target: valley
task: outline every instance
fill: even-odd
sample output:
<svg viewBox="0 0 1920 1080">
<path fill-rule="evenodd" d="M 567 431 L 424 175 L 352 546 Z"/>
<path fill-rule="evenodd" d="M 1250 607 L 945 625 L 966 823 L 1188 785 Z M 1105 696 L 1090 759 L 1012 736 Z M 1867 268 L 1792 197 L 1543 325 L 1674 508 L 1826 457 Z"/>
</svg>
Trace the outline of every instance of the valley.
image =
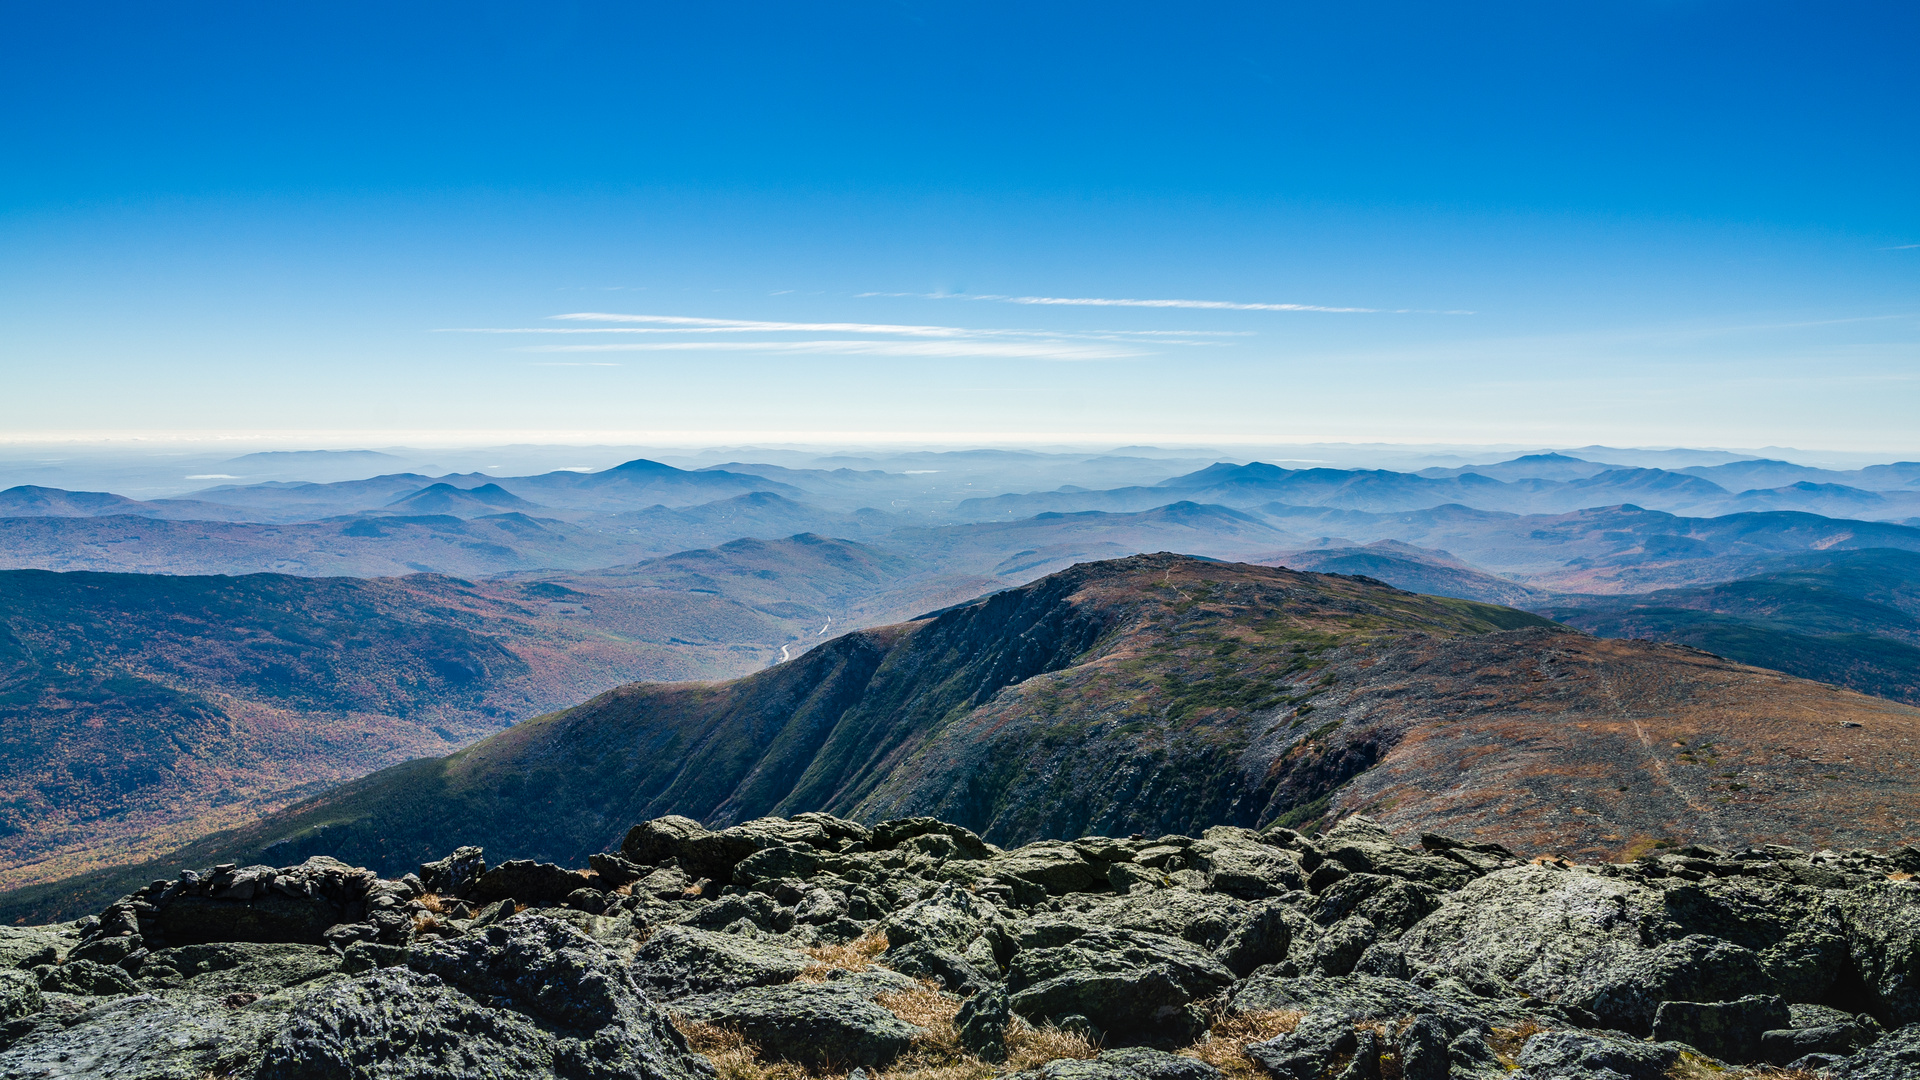
<svg viewBox="0 0 1920 1080">
<path fill-rule="evenodd" d="M 323 852 L 393 873 L 458 840 L 512 856 L 573 863 L 613 842 L 629 820 L 672 813 L 721 825 L 811 807 L 858 819 L 937 815 L 1002 843 L 1093 833 L 1195 832 L 1205 823 L 1309 830 L 1362 811 L 1404 836 L 1446 824 L 1463 837 L 1498 835 L 1527 853 L 1623 858 L 1696 837 L 1739 846 L 1790 839 L 1831 846 L 1920 836 L 1920 710 L 1664 644 L 1593 638 L 1514 609 L 1409 593 L 1365 580 L 1155 554 L 1079 566 L 925 619 L 844 634 L 770 670 L 721 684 L 633 684 L 510 728 L 449 756 L 421 758 L 359 779 L 136 867 L 36 886 L 8 896 L 0 914 L 44 920 L 175 867 L 227 862 L 288 864 Z"/>
<path fill-rule="evenodd" d="M 1860 838 L 1812 806 L 1845 807 L 1863 829 L 1908 829 L 1880 795 L 1909 779 L 1880 743 L 1907 723 L 1895 702 L 1920 705 L 1920 527 L 1780 510 L 1693 517 L 1627 504 L 1544 513 L 1445 505 L 1384 511 L 1395 499 L 1508 492 L 1662 493 L 1723 481 L 1838 483 L 1765 460 L 1649 467 L 1538 453 L 1489 466 L 1395 472 L 1112 458 L 924 454 L 897 473 L 822 460 L 680 468 L 642 459 L 599 472 L 391 474 L 365 479 L 231 485 L 145 501 L 44 487 L 0 492 L 0 595 L 7 638 L 6 770 L 19 793 L 0 812 L 0 886 L 66 889 L 216 834 L 222 859 L 311 827 L 370 866 L 441 841 L 410 822 L 442 818 L 507 849 L 558 856 L 599 827 L 561 804 L 606 802 L 595 783 L 645 795 L 611 814 L 684 813 L 701 819 L 824 808 L 856 817 L 928 812 L 1003 839 L 1129 828 L 1196 828 L 1202 820 L 1303 825 L 1363 810 L 1400 829 L 1500 827 L 1545 850 L 1599 857 L 1695 835 Z M 1272 691 L 1318 721 L 1307 749 L 1259 729 L 1262 701 L 1194 713 L 1206 693 L 1262 685 L 1252 650 L 1196 666 L 1186 648 L 1092 654 L 978 697 L 927 697 L 947 736 L 924 743 L 898 702 L 857 681 L 912 655 L 920 616 L 987 597 L 988 607 L 1146 552 L 1179 552 L 1257 592 L 1247 575 L 1280 566 L 1322 605 L 1388 605 L 1391 648 L 1350 621 L 1312 630 L 1312 669 L 1335 683 Z M 535 832 L 491 834 L 490 816 L 524 796 L 527 772 L 504 748 L 595 714 L 617 731 L 663 708 L 683 740 L 719 740 L 705 795 L 618 769 L 655 751 L 596 749 L 578 773 L 539 773 L 554 801 Z M 707 711 L 739 692 L 747 709 L 815 708 L 896 717 L 893 736 L 867 732 L 864 765 L 757 747 L 798 721 L 788 718 L 741 742 Z M 1079 773 L 1131 776 L 1154 820 L 1063 813 L 1007 771 L 1015 760 L 1069 785 Z M 973 498 L 976 485 L 1066 478 L 1132 480 L 1117 487 Z M 383 809 L 385 785 L 434 791 L 480 817 Z M 1705 745 L 1726 776 L 1702 774 L 1654 751 Z M 1159 594 L 1143 580 L 1099 590 L 1107 613 Z M 953 717 L 974 715 L 1017 742 L 968 744 Z M 1907 484 L 1905 465 L 1838 478 L 1882 492 Z M 1831 697 L 1743 663 L 1872 695 Z M 1215 801 L 1153 785 L 1193 773 Z M 1437 596 L 1492 606 L 1406 614 Z M 1515 747 L 1537 747 L 1561 772 L 1533 770 Z M 1835 736 L 1882 748 L 1829 759 Z M 1471 632 L 1435 628 L 1470 609 L 1484 622 Z M 695 685 L 745 676 L 764 680 L 738 692 Z M 378 821 L 383 846 L 358 847 L 363 819 Z M 1091 673 L 1132 672 L 1111 687 Z"/>
</svg>

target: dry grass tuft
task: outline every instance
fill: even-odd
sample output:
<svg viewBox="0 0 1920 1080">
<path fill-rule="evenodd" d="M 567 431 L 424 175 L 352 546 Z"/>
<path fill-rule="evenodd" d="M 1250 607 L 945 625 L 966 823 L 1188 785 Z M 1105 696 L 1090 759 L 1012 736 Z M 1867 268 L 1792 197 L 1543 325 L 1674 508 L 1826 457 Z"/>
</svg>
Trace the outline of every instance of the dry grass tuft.
<svg viewBox="0 0 1920 1080">
<path fill-rule="evenodd" d="M 1231 1080 L 1258 1080 L 1265 1075 L 1244 1053 L 1247 1046 L 1293 1031 L 1305 1014 L 1301 1010 L 1283 1010 L 1252 1012 L 1223 1012 L 1217 1016 L 1207 1032 L 1196 1042 L 1178 1053 L 1198 1059 L 1220 1070 Z"/>
<path fill-rule="evenodd" d="M 789 1062 L 762 1062 L 758 1049 L 737 1032 L 720 1026 L 673 1016 L 672 1020 L 694 1051 L 703 1055 L 713 1064 L 719 1080 L 807 1080 L 808 1074 L 804 1068 Z"/>
<path fill-rule="evenodd" d="M 1007 1034 L 1009 1057 L 1006 1065 L 1009 1070 L 1032 1068 L 1048 1061 L 1065 1058 L 1085 1060 L 1098 1056 L 1101 1048 L 1083 1033 L 1063 1030 L 1050 1024 L 1035 1027 L 1015 1016 Z"/>
<path fill-rule="evenodd" d="M 415 913 L 413 921 L 413 932 L 417 935 L 438 935 L 442 933 L 444 928 L 435 914 L 425 911 Z"/>
<path fill-rule="evenodd" d="M 1517 1056 L 1529 1037 L 1549 1029 L 1528 1019 L 1515 1028 L 1496 1028 L 1491 1030 L 1486 1041 L 1499 1062 L 1509 1070 L 1517 1068 Z"/>
<path fill-rule="evenodd" d="M 799 981 L 819 982 L 824 980 L 827 972 L 834 970 L 862 972 L 874 969 L 874 959 L 887 949 L 888 941 L 884 933 L 872 932 L 848 944 L 829 946 L 815 946 L 803 950 L 815 962 L 799 976 Z"/>
<path fill-rule="evenodd" d="M 436 893 L 430 892 L 421 895 L 417 900 L 427 912 L 437 915 L 448 914 L 457 901 L 445 898 Z"/>
<path fill-rule="evenodd" d="M 961 1047 L 954 1021 L 962 1005 L 959 999 L 946 994 L 930 982 L 922 981 L 921 986 L 913 990 L 880 995 L 875 1001 L 903 1021 L 924 1029 L 925 1033 L 915 1039 L 915 1048 L 922 1052 L 962 1056 L 966 1053 Z"/>
</svg>

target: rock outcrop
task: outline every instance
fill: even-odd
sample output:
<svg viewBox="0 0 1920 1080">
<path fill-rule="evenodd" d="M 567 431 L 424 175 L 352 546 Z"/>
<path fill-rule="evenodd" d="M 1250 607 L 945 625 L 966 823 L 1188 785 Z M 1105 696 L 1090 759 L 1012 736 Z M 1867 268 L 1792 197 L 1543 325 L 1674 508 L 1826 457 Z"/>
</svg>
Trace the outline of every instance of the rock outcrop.
<svg viewBox="0 0 1920 1080">
<path fill-rule="evenodd" d="M 1655 1080 L 1693 1059 L 1734 1069 L 1793 1065 L 1838 1080 L 1920 1076 L 1920 884 L 1910 877 L 1919 852 L 1663 849 L 1628 864 L 1524 863 L 1499 846 L 1429 836 L 1411 850 L 1362 817 L 1320 836 L 1219 826 L 1199 836 L 1084 838 L 1002 850 L 961 827 L 922 817 L 867 826 L 817 813 L 711 829 L 684 817 L 645 821 L 585 870 L 514 860 L 489 868 L 483 851 L 466 847 L 395 880 L 321 856 L 289 868 L 221 866 L 150 884 L 78 923 L 0 932 L 0 1077 L 202 1078 L 477 1077 L 709 1080 L 716 1037 L 753 1062 L 790 1062 L 824 1075 L 943 1062 L 1035 1080 L 1220 1080 L 1223 1061 L 1280 1080 L 1352 1077 Z"/>
</svg>

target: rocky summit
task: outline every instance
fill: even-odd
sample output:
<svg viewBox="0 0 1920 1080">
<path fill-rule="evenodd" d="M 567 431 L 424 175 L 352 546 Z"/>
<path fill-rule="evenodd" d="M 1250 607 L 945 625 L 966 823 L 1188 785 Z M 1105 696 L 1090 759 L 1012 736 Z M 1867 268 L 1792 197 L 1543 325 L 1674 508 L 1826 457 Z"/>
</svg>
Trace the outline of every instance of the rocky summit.
<svg viewBox="0 0 1920 1080">
<path fill-rule="evenodd" d="M 483 849 L 465 846 L 393 880 L 321 855 L 289 867 L 220 865 L 153 882 L 76 923 L 0 929 L 0 1078 L 295 1080 L 357 1077 L 797 1080 L 800 1076 L 1020 1080 L 1599 1080 L 1786 1076 L 1881 1080 L 1920 1076 L 1920 851 L 1662 848 L 1626 864 L 1523 860 L 1501 845 L 1428 835 L 1409 848 L 1367 817 L 1350 817 L 1320 836 L 1218 825 L 1199 835 L 1091 837 L 1002 848 L 959 826 L 924 817 L 865 824 L 809 812 L 711 830 L 684 816 L 647 820 L 581 869 L 517 859 L 490 865 Z"/>
</svg>

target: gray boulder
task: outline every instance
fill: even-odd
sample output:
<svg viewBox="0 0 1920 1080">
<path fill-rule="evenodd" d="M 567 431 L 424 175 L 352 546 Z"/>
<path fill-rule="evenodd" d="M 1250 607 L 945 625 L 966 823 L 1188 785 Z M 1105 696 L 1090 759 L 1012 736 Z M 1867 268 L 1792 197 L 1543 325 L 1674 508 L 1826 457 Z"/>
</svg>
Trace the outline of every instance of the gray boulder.
<svg viewBox="0 0 1920 1080">
<path fill-rule="evenodd" d="M 1094 1059 L 1056 1059 L 1035 1068 L 1009 1074 L 1007 1080 L 1151 1080 L 1220 1080 L 1222 1073 L 1200 1061 L 1146 1048 L 1130 1047 L 1104 1052 Z"/>
<path fill-rule="evenodd" d="M 901 1054 L 924 1029 L 908 1024 L 874 1002 L 858 985 L 794 983 L 741 991 L 703 1011 L 703 1019 L 737 1031 L 767 1055 L 815 1068 L 884 1067 Z"/>
<path fill-rule="evenodd" d="M 689 996 L 787 983 L 806 970 L 812 961 L 801 952 L 771 943 L 684 926 L 665 926 L 656 931 L 636 953 L 630 968 L 638 984 L 657 1000 L 669 1001 Z"/>
<path fill-rule="evenodd" d="M 1003 990 L 991 987 L 975 994 L 964 1002 L 955 1019 L 956 1032 L 963 1047 L 983 1060 L 991 1062 L 1003 1061 L 1007 1056 L 1006 1035 L 1011 1022 L 1011 1008 L 1008 996 Z"/>
<path fill-rule="evenodd" d="M 1644 938 L 1655 937 L 1649 925 L 1660 921 L 1661 894 L 1640 884 L 1587 873 L 1527 865 L 1486 874 L 1447 896 L 1439 907 L 1399 939 L 1410 967 L 1440 976 L 1455 976 L 1472 982 L 1490 979 L 1537 997 L 1555 1000 L 1579 974 L 1589 954 L 1607 945 L 1640 947 Z"/>
<path fill-rule="evenodd" d="M 1096 1060 L 1101 1064 L 1120 1067 L 1148 1080 L 1222 1080 L 1223 1074 L 1213 1066 L 1196 1059 L 1145 1047 L 1123 1047 L 1103 1051 Z"/>
<path fill-rule="evenodd" d="M 934 946 L 927 940 L 919 940 L 897 949 L 889 948 L 885 955 L 885 962 L 896 972 L 921 979 L 931 980 L 950 992 L 970 994 L 985 990 L 997 981 L 998 969 L 991 974 L 974 965 L 963 954 Z"/>
<path fill-rule="evenodd" d="M 1851 892 L 1845 904 L 1851 960 L 1874 998 L 1874 1013 L 1894 1027 L 1920 1022 L 1920 884 L 1909 882 L 1877 882 Z"/>
<path fill-rule="evenodd" d="M 1144 891 L 1115 897 L 1090 909 L 1087 913 L 1090 922 L 1119 929 L 1142 931 L 1180 938 L 1207 948 L 1218 948 L 1248 916 L 1255 906 L 1232 897 L 1177 888 Z"/>
<path fill-rule="evenodd" d="M 1391 876 L 1424 883 L 1446 890 L 1458 888 L 1474 875 L 1457 862 L 1439 856 L 1431 855 L 1403 846 L 1388 832 L 1371 819 L 1357 815 L 1347 818 L 1319 839 L 1317 846 L 1327 859 L 1351 872 Z"/>
<path fill-rule="evenodd" d="M 341 969 L 341 956 L 323 947 L 285 943 L 225 943 L 179 947 L 153 952 L 139 967 L 139 982 L 149 989 L 184 989 L 215 998 L 237 993 L 265 995 L 308 982 Z"/>
<path fill-rule="evenodd" d="M 1354 873 L 1328 886 L 1320 895 L 1313 908 L 1312 917 L 1320 925 L 1329 925 L 1350 917 L 1364 918 L 1389 938 L 1395 938 L 1436 910 L 1441 904 L 1443 893 L 1433 886 L 1378 874 Z"/>
<path fill-rule="evenodd" d="M 1080 892 L 1106 891 L 1108 887 L 1106 865 L 1089 861 L 1073 844 L 1062 841 L 1042 841 L 1005 852 L 989 861 L 984 868 L 988 874 L 1003 879 L 1012 878 L 1029 883 L 1054 896 Z"/>
<path fill-rule="evenodd" d="M 55 1017 L 41 1014 L 48 1022 L 33 1024 L 0 1052 L 0 1077 L 17 1080 L 202 1080 L 209 1076 L 248 1075 L 256 1049 L 271 1033 L 281 1017 L 269 1009 L 224 1007 L 219 1001 L 190 995 L 177 999 L 140 993 Z"/>
<path fill-rule="evenodd" d="M 1517 1060 L 1518 1068 L 1513 1080 L 1665 1080 L 1667 1072 L 1680 1058 L 1683 1048 L 1670 1044 L 1640 1042 L 1583 1032 L 1553 1031 L 1532 1035 L 1522 1048 Z"/>
<path fill-rule="evenodd" d="M 1606 1026 L 1640 1035 L 1649 1034 L 1661 1002 L 1727 1002 L 1774 988 L 1755 952 L 1712 937 L 1694 935 L 1647 949 L 1615 943 L 1589 954 L 1580 973 L 1565 989 L 1559 1000 L 1590 1012 Z M 1771 1027 L 1787 1027 L 1785 1012 L 1781 1021 Z"/>
<path fill-rule="evenodd" d="M 484 902 L 512 899 L 526 905 L 552 905 L 561 903 L 574 891 L 585 886 L 587 882 L 585 876 L 550 863 L 539 863 L 532 860 L 510 860 L 486 871 L 477 881 L 474 887 L 476 898 Z"/>
<path fill-rule="evenodd" d="M 1228 827 L 1207 829 L 1205 837 L 1187 849 L 1186 856 L 1190 866 L 1206 875 L 1207 889 L 1248 900 L 1266 899 L 1305 888 L 1306 876 L 1293 853 L 1266 844 L 1251 830 Z"/>
<path fill-rule="evenodd" d="M 1292 923 L 1302 918 L 1291 908 L 1278 902 L 1267 902 L 1248 909 L 1235 920 L 1228 934 L 1215 950 L 1215 958 L 1237 975 L 1244 977 L 1263 965 L 1278 963 L 1286 959 L 1293 939 Z"/>
<path fill-rule="evenodd" d="M 40 1011 L 43 1006 L 43 1000 L 41 988 L 30 972 L 13 969 L 0 969 L 0 1022 L 9 1021 Z"/>
<path fill-rule="evenodd" d="M 1684 1043 L 1714 1058 L 1733 1063 L 1749 1063 L 1763 1058 L 1763 1036 L 1767 1031 L 1786 1028 L 1792 1020 L 1787 1007 L 1777 996 L 1753 995 L 1729 1001 L 1714 1002 L 1666 1001 L 1659 1005 L 1652 1023 L 1652 1036 L 1656 1041 Z"/>
<path fill-rule="evenodd" d="M 1337 1058 L 1354 1055 L 1360 1049 L 1353 1016 L 1338 1009 L 1321 1009 L 1308 1012 L 1298 1023 L 1293 1031 L 1247 1047 L 1245 1054 L 1276 1080 L 1318 1080 L 1329 1075 Z"/>
<path fill-rule="evenodd" d="M 1897 1029 L 1878 1041 L 1847 1058 L 1830 1063 L 1826 1075 L 1832 1080 L 1909 1080 L 1920 1075 L 1920 1022 Z"/>
<path fill-rule="evenodd" d="M 40 989 L 51 992 L 87 996 L 124 995 L 138 993 L 140 989 L 130 974 L 120 967 L 82 959 L 69 961 L 50 969 L 40 980 Z"/>
<path fill-rule="evenodd" d="M 424 890 L 441 896 L 473 899 L 477 897 L 475 887 L 487 870 L 483 848 L 465 845 L 443 858 L 420 866 L 418 876 Z"/>
<path fill-rule="evenodd" d="M 69 950 L 80 941 L 80 933 L 72 923 L 37 927 L 16 927 L 0 926 L 0 969 L 27 968 L 45 964 L 55 964 L 64 960 Z"/>
<path fill-rule="evenodd" d="M 1219 993 L 1236 981 L 1233 972 L 1191 943 L 1160 935 L 1097 928 L 1057 947 L 1027 949 L 1014 958 L 1007 979 L 1013 1010 L 1033 1022 L 1060 1022 L 1071 1016 L 1083 1017 L 1112 1044 L 1187 1040 L 1205 1028 L 1203 1012 L 1197 1004 Z"/>
<path fill-rule="evenodd" d="M 418 942 L 404 955 L 408 968 L 386 967 L 320 984 L 293 1008 L 269 1047 L 260 1072 L 261 1080 L 317 1080 L 342 1076 L 445 1078 L 451 1080 L 486 1077 L 642 1078 L 646 1080 L 708 1080 L 712 1074 L 705 1060 L 694 1055 L 663 1013 L 646 1001 L 616 954 L 568 923 L 527 912 L 457 939 Z"/>
<path fill-rule="evenodd" d="M 1324 974 L 1337 976 L 1350 974 L 1361 957 L 1378 938 L 1378 929 L 1366 919 L 1354 916 L 1342 920 L 1325 929 L 1316 943 L 1312 957 L 1313 965 Z"/>
<path fill-rule="evenodd" d="M 990 904 L 958 885 L 947 883 L 937 887 L 929 894 L 884 919 L 879 928 L 886 936 L 890 951 L 917 942 L 923 942 L 933 947 L 963 953 L 974 940 L 1002 921 L 998 911 Z"/>
<path fill-rule="evenodd" d="M 1880 1033 L 1857 1023 L 1836 1023 L 1824 1025 L 1769 1030 L 1762 1033 L 1760 1059 L 1773 1064 L 1784 1066 L 1811 1055 L 1846 1057 L 1873 1042 Z"/>
<path fill-rule="evenodd" d="M 1662 935 L 1675 937 L 1696 934 L 1714 936 L 1757 952 L 1772 984 L 1789 1001 L 1816 1001 L 1828 997 L 1839 980 L 1852 974 L 1844 906 L 1838 893 L 1787 882 L 1750 878 L 1734 878 L 1664 884 L 1665 916 L 1674 929 Z"/>
</svg>

